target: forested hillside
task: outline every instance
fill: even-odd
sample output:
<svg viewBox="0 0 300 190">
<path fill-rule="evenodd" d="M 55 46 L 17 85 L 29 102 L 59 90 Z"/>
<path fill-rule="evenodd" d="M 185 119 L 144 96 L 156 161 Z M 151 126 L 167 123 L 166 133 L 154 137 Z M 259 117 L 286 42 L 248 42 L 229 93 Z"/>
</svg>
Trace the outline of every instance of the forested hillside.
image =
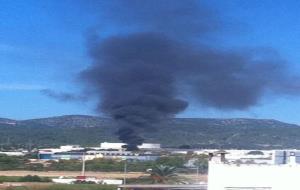
<svg viewBox="0 0 300 190">
<path fill-rule="evenodd" d="M 169 120 L 157 125 L 157 130 L 153 131 L 149 131 L 142 134 L 147 142 L 156 143 L 160 143 L 165 147 L 178 147 L 182 145 L 189 145 L 194 148 L 288 148 L 300 148 L 300 126 L 284 123 L 274 120 L 248 119 L 212 119 L 190 118 L 178 118 Z M 4 119 L 0 119 L 0 144 L 4 147 L 10 146 L 21 147 L 39 147 L 56 146 L 66 144 L 76 144 L 94 146 L 98 146 L 100 142 L 107 141 L 116 142 L 118 140 L 115 134 L 118 125 L 110 119 L 91 116 L 73 115 L 65 116 L 37 119 L 19 121 Z"/>
</svg>

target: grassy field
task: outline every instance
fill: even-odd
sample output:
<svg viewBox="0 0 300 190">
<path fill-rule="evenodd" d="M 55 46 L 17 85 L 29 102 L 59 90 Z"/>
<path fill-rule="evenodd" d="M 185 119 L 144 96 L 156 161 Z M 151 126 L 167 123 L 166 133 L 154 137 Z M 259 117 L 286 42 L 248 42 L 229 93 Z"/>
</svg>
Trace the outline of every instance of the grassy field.
<svg viewBox="0 0 300 190">
<path fill-rule="evenodd" d="M 13 171 L 0 171 L 0 176 L 19 176 L 36 175 L 42 177 L 57 177 L 62 176 L 71 177 L 75 177 L 81 175 L 81 172 L 79 171 L 15 171 L 11 170 Z M 91 176 L 103 179 L 119 178 L 123 178 L 124 177 L 124 173 L 120 172 L 92 172 L 88 171 L 90 172 L 86 172 L 86 176 Z M 143 176 L 145 176 L 149 175 L 141 172 L 131 172 L 126 174 L 126 178 L 137 178 Z"/>
<path fill-rule="evenodd" d="M 0 176 L 0 183 L 9 182 L 41 182 L 43 183 L 48 182 L 52 182 L 51 178 L 47 177 L 34 176 L 28 175 L 26 176 Z"/>
</svg>

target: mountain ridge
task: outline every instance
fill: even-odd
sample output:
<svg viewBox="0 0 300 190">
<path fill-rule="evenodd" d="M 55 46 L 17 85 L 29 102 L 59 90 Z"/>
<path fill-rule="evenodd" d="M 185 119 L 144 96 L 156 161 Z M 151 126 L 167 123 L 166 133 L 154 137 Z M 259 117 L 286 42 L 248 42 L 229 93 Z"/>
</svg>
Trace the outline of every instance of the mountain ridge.
<svg viewBox="0 0 300 190">
<path fill-rule="evenodd" d="M 29 122 L 33 122 L 44 123 L 62 120 L 61 122 L 66 122 L 74 120 L 86 119 L 95 120 L 113 120 L 107 117 L 103 117 L 90 115 L 85 115 L 75 114 L 73 115 L 63 115 L 57 116 L 45 117 L 29 119 L 20 120 L 5 118 L 0 118 L 0 123 L 13 122 L 18 123 Z M 281 120 L 271 119 L 266 119 L 246 118 L 199 118 L 195 117 L 191 118 L 179 117 L 175 117 L 177 118 L 172 118 L 167 120 L 194 120 L 213 121 L 217 121 L 221 122 L 226 125 L 227 124 L 238 123 L 253 122 L 266 123 L 273 124 L 277 123 L 279 124 L 297 127 L 300 127 L 299 125 L 280 121 Z M 84 127 L 86 126 L 81 126 Z"/>
<path fill-rule="evenodd" d="M 234 118 L 228 119 L 206 118 L 172 118 L 157 124 L 156 129 L 150 128 L 140 133 L 145 142 L 154 143 L 160 143 L 165 147 L 178 147 L 182 145 L 189 145 L 194 148 L 243 148 L 247 149 L 276 148 L 300 148 L 300 128 L 298 125 L 286 123 L 271 119 Z M 50 147 L 68 144 L 77 144 L 89 146 L 97 146 L 102 142 L 106 141 L 111 142 L 120 142 L 115 134 L 118 128 L 118 124 L 111 119 L 101 117 L 85 115 L 65 115 L 55 117 L 41 118 L 26 120 L 14 120 L 0 119 L 0 143 L 5 145 L 9 143 L 17 147 L 23 147 L 29 142 L 35 147 Z"/>
</svg>

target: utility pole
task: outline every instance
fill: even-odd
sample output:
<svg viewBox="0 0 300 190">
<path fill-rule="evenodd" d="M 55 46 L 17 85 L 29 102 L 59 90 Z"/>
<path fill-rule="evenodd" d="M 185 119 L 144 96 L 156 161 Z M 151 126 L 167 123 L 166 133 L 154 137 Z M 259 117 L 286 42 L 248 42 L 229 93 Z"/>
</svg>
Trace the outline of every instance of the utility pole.
<svg viewBox="0 0 300 190">
<path fill-rule="evenodd" d="M 31 152 L 32 150 L 32 144 L 31 139 L 29 139 L 28 144 L 28 151 Z"/>
<path fill-rule="evenodd" d="M 199 179 L 199 166 L 197 166 L 197 182 Z"/>
<path fill-rule="evenodd" d="M 7 137 L 7 142 L 6 143 L 8 147 L 10 144 L 10 137 Z"/>
<path fill-rule="evenodd" d="M 126 181 L 127 167 L 127 161 L 125 158 L 124 163 L 124 175 L 123 184 L 126 185 Z"/>
<path fill-rule="evenodd" d="M 82 171 L 81 176 L 85 176 L 85 152 L 83 152 L 82 159 Z"/>
</svg>

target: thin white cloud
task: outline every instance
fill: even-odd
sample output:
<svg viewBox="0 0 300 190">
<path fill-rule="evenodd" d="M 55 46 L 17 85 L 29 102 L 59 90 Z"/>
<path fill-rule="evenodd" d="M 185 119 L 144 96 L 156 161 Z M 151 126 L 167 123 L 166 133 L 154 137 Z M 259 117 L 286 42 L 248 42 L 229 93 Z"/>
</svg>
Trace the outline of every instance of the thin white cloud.
<svg viewBox="0 0 300 190">
<path fill-rule="evenodd" d="M 0 91 L 16 90 L 41 90 L 45 88 L 45 87 L 41 85 L 29 84 L 1 84 L 0 82 Z"/>
</svg>

